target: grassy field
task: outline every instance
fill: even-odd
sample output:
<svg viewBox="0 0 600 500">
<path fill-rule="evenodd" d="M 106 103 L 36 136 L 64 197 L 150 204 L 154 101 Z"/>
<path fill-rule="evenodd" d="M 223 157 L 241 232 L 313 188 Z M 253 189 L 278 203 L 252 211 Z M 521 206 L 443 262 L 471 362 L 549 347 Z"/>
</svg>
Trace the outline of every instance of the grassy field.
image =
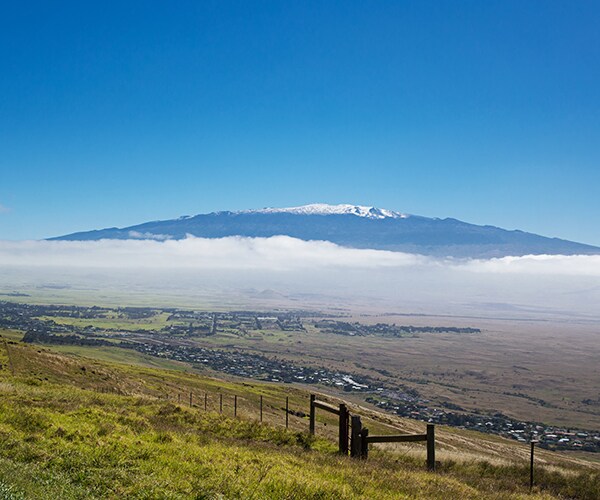
<svg viewBox="0 0 600 500">
<path fill-rule="evenodd" d="M 94 318 L 92 319 L 55 316 L 50 317 L 42 316 L 38 319 L 55 321 L 56 323 L 70 325 L 82 328 L 89 326 L 93 326 L 104 329 L 111 330 L 158 330 L 170 324 L 179 324 L 177 323 L 168 323 L 167 320 L 169 313 L 158 313 L 148 318 L 134 319 L 125 318 L 115 314 L 109 314 L 105 317 Z"/>
<path fill-rule="evenodd" d="M 307 419 L 298 413 L 290 416 L 290 428 L 285 430 L 282 407 L 287 396 L 292 410 L 307 410 L 308 391 L 296 387 L 228 380 L 193 373 L 183 364 L 173 369 L 150 367 L 142 356 L 133 364 L 121 364 L 106 351 L 99 355 L 103 360 L 15 343 L 3 333 L 0 343 L 0 499 L 47 498 L 317 498 L 321 499 L 356 498 L 598 498 L 600 492 L 599 466 L 581 459 L 540 451 L 537 474 L 539 486 L 530 495 L 527 486 L 527 448 L 499 438 L 444 428 L 437 430 L 440 466 L 437 474 L 425 472 L 422 446 L 374 449 L 368 461 L 358 461 L 335 454 L 335 427 L 333 419 L 319 413 L 317 439 L 306 434 Z M 351 404 L 352 412 L 360 412 L 373 432 L 422 431 L 423 423 L 403 420 Z M 232 395 L 238 395 L 240 406 L 237 419 L 232 416 Z M 260 395 L 264 400 L 264 422 L 259 424 L 257 411 Z M 218 394 L 223 394 L 225 402 L 223 415 L 218 412 Z M 208 394 L 208 411 L 203 410 L 203 393 Z M 192 408 L 188 400 L 190 391 L 194 398 Z"/>
</svg>

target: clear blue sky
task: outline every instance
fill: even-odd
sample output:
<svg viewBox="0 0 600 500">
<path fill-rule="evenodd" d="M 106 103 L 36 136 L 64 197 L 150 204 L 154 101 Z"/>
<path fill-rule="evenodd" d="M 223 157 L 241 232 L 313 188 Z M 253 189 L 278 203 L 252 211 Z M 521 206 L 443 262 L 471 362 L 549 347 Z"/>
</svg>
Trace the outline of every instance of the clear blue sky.
<svg viewBox="0 0 600 500">
<path fill-rule="evenodd" d="M 42 238 L 80 230 L 130 224 L 217 210 L 297 205 L 313 202 L 368 204 L 428 216 L 449 217 L 600 244 L 600 1 L 282 1 L 143 1 L 3 2 L 0 13 L 0 230 L 0 239 Z"/>
</svg>

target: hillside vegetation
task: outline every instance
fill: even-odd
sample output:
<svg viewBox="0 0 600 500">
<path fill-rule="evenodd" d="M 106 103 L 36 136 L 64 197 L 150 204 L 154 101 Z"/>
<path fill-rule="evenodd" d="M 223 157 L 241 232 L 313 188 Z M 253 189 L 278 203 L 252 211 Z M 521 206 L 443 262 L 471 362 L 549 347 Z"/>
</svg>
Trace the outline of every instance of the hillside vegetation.
<svg viewBox="0 0 600 500">
<path fill-rule="evenodd" d="M 227 381 L 186 372 L 104 361 L 69 355 L 0 338 L 0 499 L 51 498 L 284 498 L 288 499 L 393 498 L 600 498 L 599 466 L 580 460 L 542 452 L 537 473 L 538 487 L 529 495 L 526 450 L 509 441 L 439 428 L 439 472 L 426 473 L 423 462 L 424 453 L 419 447 L 375 450 L 367 461 L 358 461 L 335 454 L 334 421 L 320 414 L 316 439 L 306 433 L 308 423 L 301 410 L 307 411 L 308 392 L 287 386 Z M 355 407 L 374 431 L 383 432 L 420 425 Z M 293 413 L 286 431 L 282 406 L 288 396 Z M 264 399 L 264 422 L 258 423 L 257 404 L 261 395 Z M 232 417 L 232 395 L 238 395 L 238 418 Z M 223 415 L 219 413 L 218 393 L 224 395 Z M 207 412 L 203 408 L 207 392 Z M 190 391 L 194 400 L 189 406 Z"/>
</svg>

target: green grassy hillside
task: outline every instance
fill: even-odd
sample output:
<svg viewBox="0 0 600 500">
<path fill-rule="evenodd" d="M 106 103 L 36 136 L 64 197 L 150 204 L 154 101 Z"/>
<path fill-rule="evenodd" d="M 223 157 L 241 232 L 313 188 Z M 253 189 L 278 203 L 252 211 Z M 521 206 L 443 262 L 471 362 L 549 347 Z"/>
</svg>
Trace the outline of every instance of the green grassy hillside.
<svg viewBox="0 0 600 500">
<path fill-rule="evenodd" d="M 600 498 L 599 466 L 576 458 L 540 451 L 537 488 L 529 495 L 526 448 L 502 439 L 442 428 L 438 430 L 440 470 L 436 473 L 425 472 L 422 446 L 374 449 L 368 461 L 358 461 L 335 454 L 335 421 L 320 414 L 316 439 L 306 434 L 308 423 L 301 411 L 307 411 L 308 392 L 295 387 L 221 380 L 186 372 L 183 366 L 172 369 L 145 367 L 140 357 L 135 366 L 65 354 L 0 338 L 0 499 L 49 498 L 287 498 L 338 498 Z M 421 423 L 399 419 L 354 406 L 374 432 L 415 431 L 424 427 Z M 282 411 L 287 396 L 295 413 L 290 416 L 290 429 L 284 429 L 285 417 Z M 263 423 L 259 423 L 259 400 L 262 395 L 264 403 Z M 233 395 L 238 395 L 238 417 L 233 418 Z M 223 414 L 218 413 L 220 393 L 224 400 Z M 204 411 L 204 393 L 208 409 Z"/>
</svg>

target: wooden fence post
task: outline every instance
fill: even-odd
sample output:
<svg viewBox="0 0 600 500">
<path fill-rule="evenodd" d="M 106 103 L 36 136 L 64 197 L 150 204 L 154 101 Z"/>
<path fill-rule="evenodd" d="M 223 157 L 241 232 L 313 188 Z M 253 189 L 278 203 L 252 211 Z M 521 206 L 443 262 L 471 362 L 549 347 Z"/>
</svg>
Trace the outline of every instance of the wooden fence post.
<svg viewBox="0 0 600 500">
<path fill-rule="evenodd" d="M 288 429 L 289 423 L 289 397 L 286 397 L 286 401 L 285 418 L 285 425 L 286 429 Z"/>
<path fill-rule="evenodd" d="M 360 444 L 361 448 L 360 455 L 361 458 L 366 459 L 368 458 L 368 438 L 369 432 L 368 428 L 363 428 L 360 435 Z"/>
<path fill-rule="evenodd" d="M 222 413 L 223 405 L 223 396 L 221 392 L 220 397 L 220 408 L 219 413 Z"/>
<path fill-rule="evenodd" d="M 260 421 L 262 424 L 263 420 L 263 397 L 261 394 L 260 399 Z"/>
<path fill-rule="evenodd" d="M 313 393 L 310 396 L 310 410 L 309 431 L 312 436 L 313 435 L 315 434 L 315 408 L 314 404 L 316 397 Z"/>
<path fill-rule="evenodd" d="M 435 471 L 435 424 L 427 424 L 427 469 L 430 471 Z"/>
<path fill-rule="evenodd" d="M 349 424 L 349 413 L 345 404 L 341 403 L 339 406 L 339 453 L 346 455 L 348 454 Z"/>
<path fill-rule="evenodd" d="M 204 397 L 204 410 L 207 411 L 207 401 L 208 397 L 207 396 L 207 392 L 205 392 Z"/>
<path fill-rule="evenodd" d="M 354 415 L 351 418 L 351 431 L 350 452 L 350 456 L 355 458 L 360 457 L 361 453 L 361 437 L 362 425 L 360 416 Z"/>
<path fill-rule="evenodd" d="M 193 396 L 192 391 L 190 391 L 190 395 L 189 400 L 190 407 L 193 407 Z"/>
<path fill-rule="evenodd" d="M 535 444 L 537 441 L 532 439 L 530 443 L 531 448 L 530 461 L 530 491 L 534 490 L 533 489 L 534 483 L 534 452 Z"/>
<path fill-rule="evenodd" d="M 237 417 L 237 395 L 234 395 L 234 417 Z"/>
</svg>

